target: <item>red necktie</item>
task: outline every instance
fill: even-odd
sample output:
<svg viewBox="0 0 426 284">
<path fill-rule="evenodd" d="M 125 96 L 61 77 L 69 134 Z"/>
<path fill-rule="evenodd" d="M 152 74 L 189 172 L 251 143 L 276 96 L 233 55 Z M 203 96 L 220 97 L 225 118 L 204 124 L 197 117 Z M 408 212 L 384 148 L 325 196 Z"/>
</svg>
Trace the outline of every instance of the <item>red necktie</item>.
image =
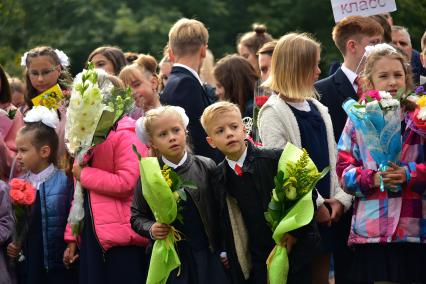
<svg viewBox="0 0 426 284">
<path fill-rule="evenodd" d="M 242 176 L 243 174 L 242 168 L 237 164 L 236 164 L 234 168 L 235 171 L 238 176 Z"/>
<path fill-rule="evenodd" d="M 361 98 L 363 93 L 362 86 L 362 82 L 359 76 L 357 76 L 354 81 L 357 86 L 357 91 L 356 93 L 359 100 Z"/>
</svg>

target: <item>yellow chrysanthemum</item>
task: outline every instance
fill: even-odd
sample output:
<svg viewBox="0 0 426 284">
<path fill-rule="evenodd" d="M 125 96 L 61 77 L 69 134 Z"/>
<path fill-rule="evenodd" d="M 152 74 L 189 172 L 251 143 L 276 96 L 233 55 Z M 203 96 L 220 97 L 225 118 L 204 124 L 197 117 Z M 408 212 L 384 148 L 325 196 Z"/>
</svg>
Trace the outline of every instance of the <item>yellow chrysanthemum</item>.
<svg viewBox="0 0 426 284">
<path fill-rule="evenodd" d="M 417 102 L 416 102 L 419 107 L 421 108 L 426 106 L 426 95 L 424 95 L 420 98 L 419 98 Z"/>
</svg>

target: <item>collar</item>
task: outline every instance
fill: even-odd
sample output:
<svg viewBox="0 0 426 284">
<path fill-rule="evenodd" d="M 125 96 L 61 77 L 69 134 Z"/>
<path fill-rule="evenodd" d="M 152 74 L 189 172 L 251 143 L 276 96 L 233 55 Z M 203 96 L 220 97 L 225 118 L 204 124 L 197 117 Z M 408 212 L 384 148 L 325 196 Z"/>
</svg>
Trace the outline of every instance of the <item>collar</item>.
<svg viewBox="0 0 426 284">
<path fill-rule="evenodd" d="M 187 66 L 183 64 L 178 63 L 174 63 L 173 66 L 179 67 L 183 68 L 187 70 L 200 82 L 201 86 L 203 86 L 203 83 L 198 73 L 193 69 L 188 66 Z"/>
<path fill-rule="evenodd" d="M 341 69 L 348 79 L 353 87 L 356 93 L 358 88 L 358 87 L 356 83 L 355 84 L 355 80 L 358 76 L 357 74 L 345 66 L 344 63 L 341 65 Z"/>
<path fill-rule="evenodd" d="M 235 165 L 237 164 L 242 168 L 243 168 L 244 162 L 247 156 L 247 153 L 248 145 L 245 150 L 238 160 L 236 161 L 231 160 L 226 157 L 227 158 L 225 158 L 228 164 L 231 168 L 231 169 L 235 171 Z"/>
<path fill-rule="evenodd" d="M 49 166 L 39 173 L 35 174 L 36 173 L 29 172 L 27 176 L 27 180 L 38 190 L 41 184 L 43 183 L 51 177 L 54 173 L 56 168 L 55 167 L 53 164 L 50 164 Z"/>
<path fill-rule="evenodd" d="M 185 152 L 184 156 L 182 158 L 179 162 L 178 164 L 175 164 L 163 156 L 161 158 L 164 163 L 165 164 L 172 168 L 173 169 L 175 169 L 180 166 L 184 164 L 186 161 L 188 157 L 187 152 Z"/>
</svg>

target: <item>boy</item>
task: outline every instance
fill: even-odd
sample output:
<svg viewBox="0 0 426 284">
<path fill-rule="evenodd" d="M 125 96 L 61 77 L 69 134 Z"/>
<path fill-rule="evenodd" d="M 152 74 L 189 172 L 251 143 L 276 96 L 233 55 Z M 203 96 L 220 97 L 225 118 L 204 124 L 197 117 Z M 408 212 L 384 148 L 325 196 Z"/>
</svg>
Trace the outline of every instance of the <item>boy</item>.
<svg viewBox="0 0 426 284">
<path fill-rule="evenodd" d="M 271 197 L 271 192 L 274 185 L 274 178 L 277 172 L 278 163 L 282 150 L 257 148 L 245 140 L 246 136 L 239 108 L 234 104 L 224 101 L 213 104 L 205 109 L 201 118 L 201 122 L 207 134 L 207 141 L 212 147 L 220 150 L 227 157 L 217 166 L 216 189 L 226 246 L 228 262 L 231 270 L 231 276 L 234 283 L 242 283 L 246 280 L 250 283 L 267 283 L 267 276 L 266 261 L 274 246 L 271 229 L 267 225 L 264 215 Z M 319 236 L 313 220 L 308 225 L 292 232 L 283 238 L 282 244 L 286 246 L 289 253 L 290 265 L 288 283 L 311 283 L 311 265 L 312 254 L 319 240 Z"/>
<path fill-rule="evenodd" d="M 209 146 L 206 140 L 206 135 L 200 123 L 199 119 L 204 109 L 211 103 L 200 78 L 198 72 L 206 55 L 208 39 L 208 32 L 203 23 L 193 19 L 182 18 L 176 22 L 170 30 L 169 35 L 169 55 L 174 64 L 160 100 L 163 105 L 172 105 L 184 108 L 189 118 L 189 122 L 188 129 L 193 145 L 194 154 L 205 156 L 211 158 L 217 162 L 223 158 L 220 154 Z"/>
</svg>

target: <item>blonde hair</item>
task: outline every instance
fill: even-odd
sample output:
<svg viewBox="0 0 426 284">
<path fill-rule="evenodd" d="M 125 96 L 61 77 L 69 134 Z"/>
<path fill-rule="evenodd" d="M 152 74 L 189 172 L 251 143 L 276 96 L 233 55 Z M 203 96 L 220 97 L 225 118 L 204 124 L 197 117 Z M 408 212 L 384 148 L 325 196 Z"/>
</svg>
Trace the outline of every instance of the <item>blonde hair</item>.
<svg viewBox="0 0 426 284">
<path fill-rule="evenodd" d="M 184 130 L 186 131 L 186 127 L 183 119 L 181 114 L 178 112 L 174 106 L 159 106 L 161 107 L 154 108 L 145 113 L 143 120 L 143 127 L 150 140 L 152 140 L 154 130 L 153 127 L 154 121 L 161 117 L 169 117 L 173 116 L 178 119 Z M 161 153 L 151 148 L 152 155 L 160 157 Z M 192 152 L 187 139 L 186 151 Z"/>
<path fill-rule="evenodd" d="M 241 112 L 239 108 L 236 104 L 230 102 L 224 101 L 219 101 L 209 106 L 204 110 L 202 115 L 200 119 L 202 126 L 206 132 L 207 134 L 208 132 L 208 128 L 211 122 L 218 116 L 224 113 L 229 112 L 236 112 L 240 117 L 241 119 Z"/>
<path fill-rule="evenodd" d="M 211 85 L 215 85 L 215 78 L 214 80 L 213 70 L 215 65 L 214 61 L 214 57 L 212 53 L 208 48 L 206 52 L 206 56 L 204 59 L 200 69 L 200 77 L 202 81 L 207 83 Z"/>
<path fill-rule="evenodd" d="M 130 86 L 131 82 L 137 79 L 137 76 L 135 70 L 140 70 L 142 74 L 144 74 L 147 79 L 151 79 L 154 75 L 158 82 L 158 76 L 156 73 L 157 66 L 157 62 L 153 56 L 149 55 L 141 54 L 132 64 L 124 67 L 121 71 L 119 75 L 120 79 L 124 82 L 126 86 Z"/>
<path fill-rule="evenodd" d="M 313 78 L 314 74 L 314 69 L 317 64 L 317 57 L 320 50 L 320 44 L 309 35 L 305 33 L 289 33 L 280 38 L 274 50 L 271 61 L 271 73 L 264 85 L 277 93 L 281 96 L 289 98 L 301 98 L 318 97 L 318 94 L 315 90 L 309 78 Z"/>
<path fill-rule="evenodd" d="M 197 20 L 193 19 L 182 18 L 175 23 L 172 27 L 169 32 L 169 40 L 168 44 L 171 49 L 176 56 L 181 56 L 192 55 L 196 53 L 202 46 L 207 45 L 209 36 L 206 28 L 203 23 Z"/>
</svg>

